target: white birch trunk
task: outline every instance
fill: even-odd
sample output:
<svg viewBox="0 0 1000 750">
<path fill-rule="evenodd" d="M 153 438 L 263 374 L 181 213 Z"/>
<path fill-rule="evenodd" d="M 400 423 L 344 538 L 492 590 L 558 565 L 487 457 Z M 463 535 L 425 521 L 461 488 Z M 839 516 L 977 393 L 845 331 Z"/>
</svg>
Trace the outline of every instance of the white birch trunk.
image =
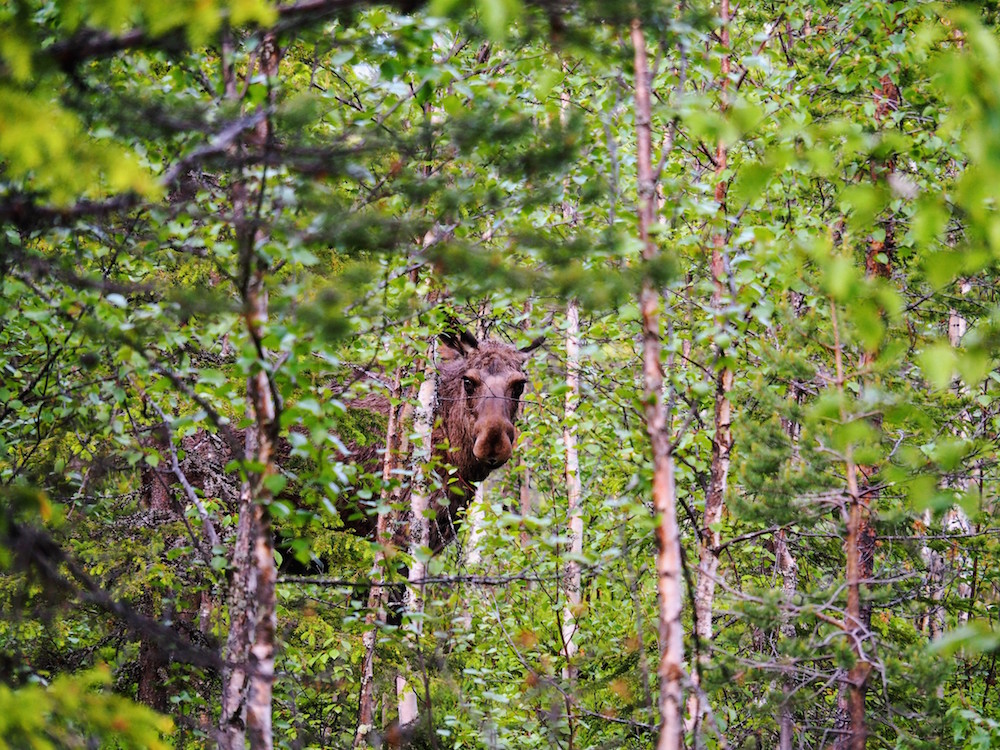
<svg viewBox="0 0 1000 750">
<path fill-rule="evenodd" d="M 370 578 L 374 585 L 369 593 L 365 621 L 365 631 L 362 637 L 364 651 L 359 700 L 358 724 L 353 747 L 359 748 L 367 744 L 369 734 L 374 728 L 374 661 L 379 625 L 385 618 L 385 590 L 382 585 L 386 580 L 386 550 L 391 541 L 391 513 L 380 513 L 377 519 L 375 537 L 377 547 Z M 386 447 L 383 461 L 382 484 L 380 494 L 380 504 L 384 507 L 392 502 L 391 482 L 398 455 L 397 449 L 399 428 L 398 417 L 399 411 L 394 402 L 399 396 L 402 372 L 397 368 L 393 382 L 386 433 Z"/>
<path fill-rule="evenodd" d="M 719 562 L 718 551 L 721 539 L 718 527 L 723 514 L 733 440 L 729 394 L 733 385 L 733 372 L 727 367 L 721 367 L 716 375 L 714 430 L 709 483 L 699 537 L 699 561 L 695 600 L 695 629 L 701 664 L 707 664 L 712 641 L 714 601 Z M 721 329 L 726 321 L 721 311 L 729 282 L 727 265 L 724 257 L 726 230 L 724 226 L 712 237 L 711 268 L 713 283 L 712 307 L 715 311 L 716 325 Z M 716 149 L 716 174 L 715 197 L 721 216 L 725 218 L 727 186 L 724 175 L 727 164 L 727 149 L 720 140 Z M 689 728 L 695 735 L 697 744 L 703 715 L 707 707 L 700 705 L 700 691 L 694 690 L 689 698 Z M 720 43 L 723 51 L 729 48 L 729 0 L 720 0 Z M 720 108 L 726 109 L 725 97 L 729 85 L 730 55 L 723 53 L 719 78 L 723 100 Z M 694 686 L 699 687 L 699 674 L 696 670 L 691 675 Z M 720 348 L 716 353 L 722 357 L 727 353 Z"/>
<path fill-rule="evenodd" d="M 576 300 L 571 300 L 567 308 L 566 357 L 567 366 L 563 437 L 566 460 L 567 511 L 569 531 L 569 559 L 566 565 L 564 581 L 566 599 L 562 617 L 562 638 L 566 663 L 563 670 L 563 677 L 568 680 L 574 679 L 577 671 L 573 660 L 579 648 L 575 638 L 577 627 L 576 621 L 581 603 L 581 572 L 580 561 L 583 545 L 583 519 L 580 505 L 582 492 L 577 445 L 576 411 L 580 396 L 579 307 Z"/>
<path fill-rule="evenodd" d="M 266 362 L 261 362 L 257 372 L 248 379 L 247 408 L 255 423 L 246 440 L 246 457 L 263 468 L 245 482 L 241 492 L 236 548 L 232 559 L 235 570 L 230 605 L 231 628 L 227 643 L 218 743 L 221 748 L 242 750 L 247 739 L 252 750 L 269 750 L 273 747 L 272 700 L 276 630 L 276 570 L 271 524 L 267 509 L 273 497 L 265 481 L 274 471 L 274 447 L 279 415 Z M 248 276 L 243 302 L 248 333 L 259 345 L 268 317 L 268 298 L 265 282 L 266 268 L 257 262 L 255 248 L 267 238 L 264 228 L 249 231 L 247 186 L 238 179 L 232 189 L 233 219 L 243 272 Z M 280 53 L 274 35 L 268 34 L 261 40 L 259 71 L 268 76 L 276 76 Z M 261 148 L 270 136 L 270 123 L 265 118 L 256 129 L 251 141 Z M 229 66 L 224 71 L 226 96 L 236 99 L 235 73 Z M 233 51 L 227 37 L 224 43 L 224 59 L 231 60 Z M 268 354 L 259 346 L 263 358 Z"/>
<path fill-rule="evenodd" d="M 477 567 L 481 565 L 483 560 L 483 542 L 486 536 L 485 521 L 486 513 L 490 506 L 490 498 L 494 487 L 503 482 L 506 471 L 506 466 L 493 472 L 478 484 L 473 500 L 469 504 L 463 526 L 469 529 L 464 551 L 463 560 L 464 565 L 470 567 Z"/>
<path fill-rule="evenodd" d="M 943 634 L 945 626 L 944 610 L 940 604 L 944 597 L 946 576 L 949 566 L 944 558 L 927 543 L 921 546 L 921 556 L 926 566 L 927 573 L 926 590 L 931 605 L 922 618 L 921 626 L 926 630 L 930 640 L 937 640 Z M 948 337 L 950 345 L 957 350 L 967 330 L 967 320 L 953 307 L 949 310 Z M 945 515 L 942 526 L 944 533 L 968 532 L 970 528 L 968 518 L 960 508 L 952 508 Z M 933 515 L 928 508 L 922 515 L 925 533 L 932 534 Z M 968 486 L 968 478 L 962 477 L 946 484 L 949 488 L 965 491 Z M 966 597 L 971 593 L 968 584 L 962 583 L 958 585 L 960 596 Z M 960 285 L 960 291 L 963 295 L 971 289 L 967 281 Z M 968 619 L 968 612 L 960 612 L 959 622 L 965 624 Z M 969 422 L 967 412 L 962 412 L 962 418 L 956 424 L 965 424 Z M 960 555 L 956 562 L 960 568 L 965 567 L 965 561 Z M 956 385 L 955 390 L 960 396 L 964 389 L 961 385 Z M 965 437 L 962 429 L 955 429 L 955 435 Z"/>
<path fill-rule="evenodd" d="M 430 531 L 427 515 L 430 497 L 430 489 L 426 466 L 431 457 L 433 449 L 432 432 L 436 401 L 437 380 L 433 359 L 433 346 L 431 346 L 425 371 L 425 377 L 418 394 L 418 404 L 414 417 L 414 431 L 413 478 L 410 496 L 410 555 L 412 560 L 409 571 L 406 604 L 407 619 L 403 623 L 411 644 L 416 648 L 422 630 L 420 617 L 423 607 L 423 580 L 426 576 L 426 564 L 423 559 L 429 547 Z M 417 696 L 404 676 L 400 675 L 397 679 L 398 712 L 400 726 L 409 726 L 418 720 Z"/>
<path fill-rule="evenodd" d="M 953 348 L 959 348 L 968 328 L 967 320 L 954 309 L 949 311 L 949 342 Z M 949 532 L 966 533 L 971 532 L 971 525 L 968 517 L 961 507 L 954 507 L 946 514 L 945 527 Z M 971 586 L 963 580 L 959 584 L 958 589 L 959 595 L 963 598 L 968 598 L 971 594 Z M 956 561 L 960 571 L 964 571 L 968 564 L 968 557 L 963 554 L 958 556 Z M 970 478 L 966 476 L 960 479 L 956 488 L 964 492 L 969 488 Z M 958 613 L 958 619 L 961 626 L 967 624 L 969 617 L 969 611 L 964 609 Z M 960 291 L 962 295 L 967 294 L 971 288 L 969 281 L 962 281 Z M 962 424 L 971 424 L 968 413 L 964 411 Z M 964 437 L 963 433 L 959 434 Z"/>
<path fill-rule="evenodd" d="M 566 390 L 564 406 L 563 433 L 569 540 L 569 556 L 564 575 L 565 599 L 561 625 L 561 635 L 566 663 L 563 669 L 564 680 L 573 680 L 576 676 L 575 656 L 578 650 L 576 636 L 582 589 L 580 559 L 583 547 L 583 521 L 581 505 L 582 488 L 579 467 L 576 414 L 580 396 L 580 338 L 579 305 L 577 299 L 571 299 L 567 306 L 566 351 Z M 564 88 L 561 94 L 560 119 L 565 127 L 570 103 L 570 93 Z M 568 225 L 573 222 L 573 212 L 566 194 L 562 206 L 563 221 Z M 565 192 L 570 187 L 568 179 L 563 186 Z"/>
<path fill-rule="evenodd" d="M 682 612 L 682 553 L 676 513 L 676 492 L 674 484 L 674 467 L 667 412 L 662 393 L 664 377 L 662 363 L 659 313 L 660 295 L 647 279 L 639 296 L 643 325 L 643 365 L 645 421 L 652 448 L 653 468 L 653 509 L 657 519 L 656 533 L 657 549 L 656 563 L 660 654 L 658 673 L 660 685 L 659 708 L 661 722 L 656 750 L 682 750 L 684 734 L 683 719 L 683 662 L 684 658 Z M 637 136 L 637 161 L 639 192 L 639 223 L 644 259 L 649 260 L 657 256 L 658 250 L 650 235 L 656 212 L 656 195 L 652 161 L 650 82 L 645 41 L 640 23 L 636 18 L 631 25 L 631 38 L 634 50 L 635 91 L 635 116 Z"/>
<path fill-rule="evenodd" d="M 531 471 L 525 456 L 532 453 L 532 443 L 531 430 L 518 434 L 518 450 L 516 454 L 519 482 L 518 489 L 520 514 L 524 519 L 535 515 L 536 504 L 531 485 Z M 522 327 L 524 331 L 530 328 L 530 321 L 529 317 L 532 310 L 532 303 L 530 299 L 525 303 L 524 311 L 527 315 Z M 522 524 L 520 539 L 522 549 L 528 546 L 529 536 L 526 529 L 526 524 Z M 522 420 L 526 423 L 531 423 L 526 412 L 526 405 L 522 402 Z M 525 394 L 531 393 L 531 386 L 529 381 L 525 390 Z"/>
</svg>

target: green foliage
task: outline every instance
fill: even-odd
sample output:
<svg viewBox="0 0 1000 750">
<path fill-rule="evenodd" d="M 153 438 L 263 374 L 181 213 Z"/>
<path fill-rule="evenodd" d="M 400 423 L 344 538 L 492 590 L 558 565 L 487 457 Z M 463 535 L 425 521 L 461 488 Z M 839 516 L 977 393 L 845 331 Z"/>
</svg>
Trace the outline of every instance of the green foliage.
<svg viewBox="0 0 1000 750">
<path fill-rule="evenodd" d="M 83 746 L 95 743 L 101 746 L 152 750 L 171 747 L 164 739 L 173 731 L 173 723 L 170 719 L 108 692 L 111 681 L 110 672 L 106 668 L 75 675 L 64 675 L 57 678 L 48 686 L 30 685 L 14 690 L 0 684 L 0 748 L 30 748 L 38 750 Z"/>
<path fill-rule="evenodd" d="M 861 593 L 871 612 L 870 653 L 878 658 L 867 701 L 871 747 L 986 747 L 997 742 L 995 672 L 996 507 L 1000 310 L 995 293 L 1000 173 L 1000 48 L 993 14 L 920 2 L 743 4 L 722 49 L 713 7 L 695 2 L 676 12 L 641 3 L 437 2 L 418 10 L 363 5 L 317 17 L 258 0 L 189 3 L 35 2 L 0 8 L 0 484 L 0 704 L 0 741 L 11 747 L 204 745 L 218 717 L 219 674 L 176 653 L 157 667 L 122 611 L 161 621 L 202 653 L 218 655 L 226 636 L 240 480 L 262 468 L 245 459 L 248 378 L 266 371 L 280 412 L 279 471 L 265 478 L 283 578 L 278 587 L 279 656 L 273 709 L 278 747 L 344 747 L 353 743 L 374 544 L 346 533 L 339 509 L 387 513 L 383 489 L 405 500 L 414 467 L 404 460 L 384 489 L 380 467 L 389 407 L 413 402 L 431 342 L 452 318 L 522 344 L 545 331 L 548 344 L 529 360 L 516 459 L 494 474 L 455 546 L 432 559 L 419 638 L 390 625 L 379 626 L 375 662 L 378 729 L 395 717 L 395 673 L 421 688 L 439 747 L 649 747 L 657 729 L 657 603 L 637 292 L 645 281 L 662 291 L 664 360 L 683 542 L 692 577 L 713 454 L 718 374 L 735 372 L 732 451 L 712 644 L 686 643 L 714 715 L 698 746 L 714 747 L 717 726 L 732 747 L 776 747 L 779 714 L 790 711 L 801 746 L 827 746 L 845 672 L 857 659 L 844 633 L 846 472 L 852 463 L 874 514 L 874 576 Z M 655 53 L 653 138 L 660 149 L 658 259 L 642 262 L 636 228 L 635 121 L 628 22 L 639 16 Z M 568 551 L 564 429 L 576 430 L 584 495 L 583 603 L 573 612 L 578 650 L 568 665 L 562 631 Z M 564 304 L 572 298 L 583 307 L 581 401 L 572 423 L 565 421 Z M 256 339 L 247 328 L 248 283 L 259 273 L 269 296 Z M 278 77 L 260 75 L 262 32 L 274 26 L 283 51 Z M 723 237 L 727 282 L 717 292 L 707 260 L 715 237 Z M 796 565 L 789 591 L 779 565 L 779 533 Z M 397 583 L 408 554 L 391 548 L 383 569 Z M 46 529 L 53 549 L 13 536 L 20 529 Z M 265 115 L 273 135 L 261 145 L 252 133 Z M 158 702 L 178 729 L 137 703 Z M 725 53 L 734 65 L 725 92 L 719 80 Z M 726 169 L 717 174 L 717 144 L 728 147 Z M 948 327 L 968 328 L 956 346 Z M 402 392 L 387 398 L 398 370 Z"/>
</svg>

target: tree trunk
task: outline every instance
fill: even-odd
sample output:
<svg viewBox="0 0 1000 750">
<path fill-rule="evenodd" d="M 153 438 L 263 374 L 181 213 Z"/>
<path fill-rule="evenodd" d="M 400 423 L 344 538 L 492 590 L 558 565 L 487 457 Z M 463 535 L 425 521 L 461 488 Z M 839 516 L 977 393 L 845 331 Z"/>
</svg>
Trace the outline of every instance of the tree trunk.
<svg viewBox="0 0 1000 750">
<path fill-rule="evenodd" d="M 577 299 L 571 299 L 567 305 L 566 352 L 566 391 L 564 405 L 563 436 L 565 455 L 565 471 L 569 541 L 569 558 L 564 573 L 565 601 L 561 625 L 561 635 L 566 661 L 562 676 L 568 681 L 574 680 L 577 673 L 575 662 L 578 645 L 575 638 L 577 629 L 576 619 L 579 613 L 582 583 L 580 562 L 583 546 L 583 521 L 581 505 L 582 490 L 577 443 L 576 411 L 580 398 L 580 336 L 579 305 Z M 567 179 L 563 184 L 562 217 L 567 226 L 573 222 L 573 212 L 566 192 L 571 186 Z M 560 98 L 560 120 L 565 127 L 570 103 L 570 93 L 564 86 Z M 570 713 L 570 749 L 573 744 L 573 725 Z M 562 71 L 568 72 L 564 62 Z"/>
<path fill-rule="evenodd" d="M 370 578 L 373 585 L 369 592 L 365 620 L 365 631 L 362 637 L 364 652 L 362 661 L 358 719 L 354 744 L 355 748 L 363 747 L 368 741 L 369 734 L 374 728 L 374 662 L 379 626 L 385 619 L 385 589 L 383 585 L 387 580 L 386 563 L 386 551 L 391 542 L 392 513 L 379 513 L 376 520 L 375 539 L 377 546 Z M 393 381 L 388 418 L 380 495 L 380 505 L 384 507 L 391 504 L 393 497 L 391 484 L 398 457 L 400 407 L 396 405 L 400 392 L 402 371 L 397 367 Z"/>
<path fill-rule="evenodd" d="M 535 515 L 535 504 L 531 484 L 531 473 L 529 464 L 525 456 L 530 454 L 532 450 L 532 442 L 531 431 L 528 430 L 518 434 L 518 449 L 516 458 L 518 465 L 518 489 L 519 511 L 522 518 L 527 518 Z M 530 328 L 530 315 L 532 311 L 532 303 L 530 299 L 525 304 L 524 310 L 526 315 L 521 329 L 526 330 Z M 522 549 L 527 547 L 529 540 L 527 525 L 522 522 L 521 531 L 519 536 Z M 522 421 L 530 423 L 525 405 L 522 401 Z M 530 393 L 531 384 L 526 385 L 525 394 Z"/>
<path fill-rule="evenodd" d="M 432 432 L 437 394 L 437 382 L 433 359 L 433 345 L 429 349 L 424 380 L 418 392 L 418 404 L 414 418 L 415 449 L 413 453 L 413 479 L 410 496 L 409 538 L 411 563 L 408 575 L 409 585 L 406 600 L 406 610 L 408 617 L 404 625 L 414 648 L 419 648 L 419 639 L 421 632 L 421 621 L 419 617 L 423 607 L 423 580 L 426 576 L 425 556 L 430 544 L 430 529 L 427 513 L 430 506 L 430 488 L 426 465 L 432 456 L 433 448 Z M 417 696 L 401 674 L 397 679 L 397 688 L 399 724 L 404 727 L 414 724 L 418 719 Z"/>
<path fill-rule="evenodd" d="M 871 666 L 864 654 L 864 644 L 870 632 L 871 616 L 871 602 L 860 597 L 860 584 L 873 578 L 876 535 L 872 520 L 879 498 L 878 484 L 868 481 L 877 473 L 877 466 L 856 467 L 848 469 L 849 505 L 846 547 L 847 561 L 848 598 L 847 627 L 854 631 L 856 662 L 847 675 L 847 696 L 841 696 L 839 724 L 844 725 L 843 717 L 846 708 L 848 732 L 838 745 L 853 750 L 863 750 L 866 744 L 865 699 Z M 867 278 L 889 279 L 895 246 L 895 216 L 889 216 L 883 223 L 885 234 L 884 240 L 870 238 L 866 252 L 865 269 Z M 876 117 L 880 125 L 900 105 L 899 91 L 889 76 L 883 76 L 875 93 Z M 873 160 L 871 167 L 872 182 L 887 182 L 895 171 L 895 158 L 890 156 L 883 161 Z M 877 359 L 877 351 L 867 350 L 861 354 L 859 369 L 862 373 L 870 369 Z M 879 413 L 870 420 L 876 428 L 881 428 L 882 419 Z M 864 480 L 864 486 L 858 486 L 859 474 Z M 845 384 L 840 373 L 838 377 L 841 387 Z M 849 489 L 852 480 L 855 484 L 854 490 Z M 837 356 L 842 354 L 838 343 Z"/>
<path fill-rule="evenodd" d="M 968 321 L 956 310 L 952 308 L 949 312 L 949 342 L 953 348 L 958 349 L 968 329 Z M 949 510 L 945 518 L 945 526 L 949 533 L 956 532 L 966 534 L 971 532 L 972 526 L 968 517 L 962 508 L 956 506 Z M 958 594 L 962 599 L 970 599 L 972 592 L 972 588 L 963 575 L 959 575 Z M 953 484 L 954 488 L 964 493 L 971 483 L 973 471 L 957 478 Z M 959 625 L 963 626 L 967 624 L 969 619 L 969 610 L 963 609 L 957 614 Z M 966 569 L 968 564 L 968 556 L 960 553 L 957 557 L 956 563 L 961 568 Z M 969 292 L 971 286 L 968 281 L 962 281 L 959 286 L 959 292 L 963 295 Z M 963 410 L 961 423 L 973 424 L 972 416 L 967 410 Z M 967 431 L 959 430 L 958 435 L 963 438 L 968 438 Z M 957 387 L 960 396 L 966 389 L 958 382 Z M 976 465 L 981 467 L 983 459 L 977 459 Z"/>
<path fill-rule="evenodd" d="M 247 410 L 256 427 L 248 432 L 245 455 L 247 460 L 260 468 L 246 480 L 241 491 L 236 545 L 233 556 L 233 587 L 230 599 L 230 631 L 227 641 L 219 741 L 220 748 L 243 748 L 247 739 L 251 748 L 269 750 L 273 746 L 272 701 L 276 631 L 276 571 L 272 531 L 268 509 L 273 498 L 266 479 L 275 473 L 274 450 L 279 428 L 280 406 L 269 373 L 271 364 L 261 343 L 268 318 L 268 296 L 265 283 L 266 265 L 256 258 L 256 247 L 267 238 L 265 224 L 258 215 L 250 219 L 247 185 L 237 178 L 232 189 L 233 221 L 240 256 L 244 317 L 250 339 L 255 343 L 259 359 L 257 371 L 248 378 Z M 274 36 L 269 34 L 262 39 L 259 57 L 260 71 L 270 78 L 278 74 L 279 51 Z M 269 122 L 263 119 L 249 141 L 259 149 L 266 149 L 271 134 Z M 227 97 L 236 98 L 235 76 L 230 66 L 224 69 Z M 224 66 L 233 59 L 228 37 L 223 49 Z"/>
<path fill-rule="evenodd" d="M 844 451 L 847 496 L 843 510 L 847 532 L 845 543 L 846 563 L 847 604 L 843 626 L 845 634 L 855 654 L 855 665 L 848 671 L 846 696 L 842 690 L 837 711 L 847 718 L 847 730 L 838 742 L 838 747 L 850 750 L 864 750 L 867 733 L 865 722 L 865 699 L 866 685 L 871 666 L 863 649 L 869 628 L 863 621 L 860 587 L 865 575 L 863 571 L 863 549 L 867 526 L 865 520 L 867 513 L 859 488 L 858 467 L 853 458 L 853 447 L 849 444 Z M 843 363 L 843 351 L 838 328 L 836 306 L 831 304 L 831 319 L 835 342 L 834 349 L 837 387 L 841 398 L 841 422 L 846 424 L 847 416 L 843 403 L 846 382 Z M 838 717 L 837 728 L 844 727 L 844 721 Z"/>
<path fill-rule="evenodd" d="M 137 697 L 138 701 L 161 713 L 165 713 L 169 710 L 168 699 L 168 694 L 166 690 L 169 662 L 155 639 L 143 634 L 140 641 L 139 656 L 139 673 L 137 689 Z"/>
<path fill-rule="evenodd" d="M 568 549 L 569 557 L 564 570 L 565 601 L 561 618 L 561 637 L 565 660 L 562 677 L 568 682 L 575 681 L 578 669 L 574 661 L 579 647 L 576 640 L 577 618 L 580 613 L 582 584 L 580 560 L 583 546 L 583 519 L 580 505 L 582 492 L 577 444 L 576 410 L 580 395 L 579 306 L 575 299 L 569 302 L 567 308 L 566 359 L 567 367 L 563 430 L 569 542 Z M 566 704 L 569 732 L 568 750 L 574 747 L 575 727 L 571 702 L 567 696 Z"/>
<path fill-rule="evenodd" d="M 225 666 L 223 672 L 223 689 L 221 701 L 219 747 L 223 750 L 243 750 L 245 745 L 247 678 L 247 669 L 252 623 L 256 608 L 256 580 L 252 573 L 251 559 L 252 513 L 253 498 L 249 481 L 244 481 L 241 487 L 235 543 L 231 563 L 234 572 L 229 604 L 229 629 L 225 651 Z M 247 442 L 247 453 L 252 456 L 251 435 L 248 431 Z"/>
<path fill-rule="evenodd" d="M 652 448 L 653 468 L 653 506 L 657 519 L 656 533 L 657 551 L 656 559 L 660 652 L 658 671 L 660 686 L 659 708 L 661 723 L 657 746 L 658 750 L 680 750 L 683 746 L 683 663 L 684 659 L 682 613 L 682 554 L 676 512 L 676 496 L 674 482 L 674 462 L 668 426 L 667 412 L 662 394 L 664 375 L 662 364 L 659 312 L 660 294 L 646 278 L 640 294 L 640 306 L 643 324 L 643 358 L 645 421 Z M 634 49 L 635 103 L 639 197 L 639 226 L 644 260 L 652 260 L 659 251 L 651 239 L 650 230 L 655 220 L 656 198 L 652 161 L 650 85 L 645 41 L 640 22 L 636 19 L 631 24 L 631 37 Z"/>
<path fill-rule="evenodd" d="M 712 640 L 714 597 L 719 562 L 718 551 L 721 540 L 718 526 L 723 514 L 733 440 L 731 425 L 731 404 L 729 396 L 733 383 L 733 371 L 723 364 L 716 375 L 714 426 L 709 483 L 699 537 L 699 562 L 695 603 L 695 628 L 700 663 L 707 663 Z M 716 148 L 716 173 L 715 198 L 723 223 L 712 238 L 711 271 L 713 282 L 712 306 L 715 313 L 716 325 L 720 330 L 724 328 L 723 302 L 727 292 L 729 274 L 724 250 L 727 234 L 725 221 L 727 185 L 724 175 L 727 164 L 727 149 L 721 139 Z M 730 72 L 729 37 L 729 0 L 721 0 L 719 13 L 721 24 L 719 35 L 723 51 L 719 80 L 722 99 L 721 108 L 725 111 Z M 699 736 L 704 708 L 700 704 L 698 691 L 693 691 L 689 699 L 689 723 L 695 736 Z M 699 686 L 699 671 L 692 673 L 692 683 Z M 728 353 L 721 347 L 717 347 L 717 354 L 720 359 Z"/>
<path fill-rule="evenodd" d="M 785 530 L 781 529 L 775 536 L 775 562 L 777 571 L 782 580 L 783 601 L 787 607 L 793 603 L 796 591 L 798 566 L 788 547 Z M 779 750 L 793 750 L 794 734 L 794 726 L 793 717 L 787 703 L 787 696 L 791 691 L 792 687 L 790 678 L 786 676 L 784 680 L 784 689 L 786 701 L 781 704 L 779 715 Z M 787 610 L 781 615 L 780 635 L 789 639 L 795 638 L 795 627 Z"/>
<path fill-rule="evenodd" d="M 468 528 L 467 537 L 463 553 L 464 564 L 472 568 L 482 564 L 483 543 L 486 533 L 484 526 L 486 519 L 486 510 L 489 506 L 491 491 L 498 483 L 504 481 L 505 467 L 493 472 L 477 485 L 474 497 L 467 510 L 463 527 Z M 471 624 L 471 618 L 467 621 Z"/>
<path fill-rule="evenodd" d="M 572 680 L 576 675 L 576 668 L 573 662 L 578 647 L 574 640 L 576 631 L 576 619 L 581 601 L 581 571 L 579 559 L 582 553 L 583 520 L 580 507 L 582 489 L 581 485 L 575 420 L 580 388 L 579 383 L 580 356 L 579 351 L 579 311 L 577 301 L 571 300 L 567 308 L 567 321 L 566 344 L 567 366 L 563 437 L 566 460 L 567 511 L 569 531 L 569 559 L 565 568 L 564 580 L 566 599 L 562 617 L 562 638 L 566 663 L 563 673 L 565 679 Z"/>
</svg>

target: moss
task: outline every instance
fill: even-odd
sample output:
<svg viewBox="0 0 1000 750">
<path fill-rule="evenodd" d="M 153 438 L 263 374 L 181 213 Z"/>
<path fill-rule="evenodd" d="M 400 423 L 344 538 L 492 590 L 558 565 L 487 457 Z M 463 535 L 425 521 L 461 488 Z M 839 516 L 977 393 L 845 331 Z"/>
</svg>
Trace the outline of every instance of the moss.
<svg viewBox="0 0 1000 750">
<path fill-rule="evenodd" d="M 338 424 L 338 431 L 343 441 L 349 446 L 355 445 L 361 447 L 383 443 L 386 435 L 388 418 L 384 415 L 369 410 L 358 408 L 348 408 Z"/>
</svg>

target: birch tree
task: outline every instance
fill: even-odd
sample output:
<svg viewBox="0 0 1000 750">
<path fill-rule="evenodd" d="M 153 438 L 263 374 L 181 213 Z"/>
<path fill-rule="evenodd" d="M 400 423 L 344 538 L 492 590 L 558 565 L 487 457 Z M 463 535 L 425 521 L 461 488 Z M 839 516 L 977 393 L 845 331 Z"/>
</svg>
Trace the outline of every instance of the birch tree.
<svg viewBox="0 0 1000 750">
<path fill-rule="evenodd" d="M 733 440 L 731 425 L 732 407 L 729 396 L 733 386 L 733 372 L 726 359 L 732 356 L 731 348 L 719 343 L 716 348 L 716 370 L 713 431 L 709 481 L 699 535 L 699 558 L 694 618 L 700 658 L 707 663 L 712 641 L 713 610 L 719 562 L 718 551 L 721 540 L 719 528 L 724 508 Z M 715 150 L 715 180 L 714 197 L 717 204 L 721 225 L 713 234 L 710 264 L 713 287 L 711 302 L 719 335 L 716 341 L 726 341 L 727 320 L 723 311 L 729 288 L 729 253 L 725 245 L 732 231 L 727 220 L 727 145 L 720 139 Z M 718 85 L 720 93 L 720 108 L 725 112 L 730 85 L 731 63 L 729 51 L 730 39 L 730 10 L 728 0 L 721 0 L 719 11 L 720 28 L 718 35 L 722 53 Z M 694 733 L 699 734 L 702 710 L 696 691 L 690 698 L 689 712 Z M 697 686 L 697 671 L 691 676 Z"/>
<path fill-rule="evenodd" d="M 276 570 L 273 538 L 268 506 L 273 497 L 269 478 L 275 476 L 274 453 L 278 435 L 281 401 L 271 375 L 273 364 L 263 344 L 268 317 L 267 266 L 257 251 L 268 235 L 260 212 L 261 198 L 256 199 L 256 210 L 247 184 L 238 181 L 233 188 L 233 212 L 240 257 L 244 317 L 258 360 L 247 385 L 247 411 L 254 424 L 246 439 L 246 459 L 254 468 L 248 471 L 241 492 L 236 544 L 233 554 L 234 577 L 230 601 L 231 624 L 226 648 L 228 668 L 223 681 L 223 709 L 220 721 L 220 748 L 244 747 L 244 725 L 251 748 L 272 748 L 273 742 L 271 707 L 276 639 Z M 273 35 L 264 38 L 260 52 L 260 74 L 271 79 L 277 77 L 280 51 Z M 271 131 L 266 119 L 262 119 L 250 144 L 261 151 L 268 147 Z M 225 82 L 227 96 L 237 98 L 237 84 L 230 47 Z M 262 178 L 257 187 L 262 192 L 266 183 Z"/>
<path fill-rule="evenodd" d="M 643 363 L 645 423 L 652 449 L 653 473 L 652 491 L 653 509 L 657 519 L 656 533 L 657 547 L 656 565 L 659 626 L 660 659 L 657 671 L 660 684 L 659 710 L 661 723 L 657 747 L 661 750 L 680 750 L 683 746 L 683 662 L 684 658 L 682 612 L 682 551 L 676 511 L 676 494 L 669 418 L 663 400 L 663 366 L 661 358 L 660 295 L 649 280 L 644 280 L 640 299 L 643 328 Z M 656 217 L 656 195 L 652 153 L 651 94 L 644 32 L 637 18 L 631 25 L 631 39 L 634 53 L 635 101 L 639 227 L 643 258 L 648 261 L 656 257 L 659 251 L 650 233 Z"/>
</svg>

